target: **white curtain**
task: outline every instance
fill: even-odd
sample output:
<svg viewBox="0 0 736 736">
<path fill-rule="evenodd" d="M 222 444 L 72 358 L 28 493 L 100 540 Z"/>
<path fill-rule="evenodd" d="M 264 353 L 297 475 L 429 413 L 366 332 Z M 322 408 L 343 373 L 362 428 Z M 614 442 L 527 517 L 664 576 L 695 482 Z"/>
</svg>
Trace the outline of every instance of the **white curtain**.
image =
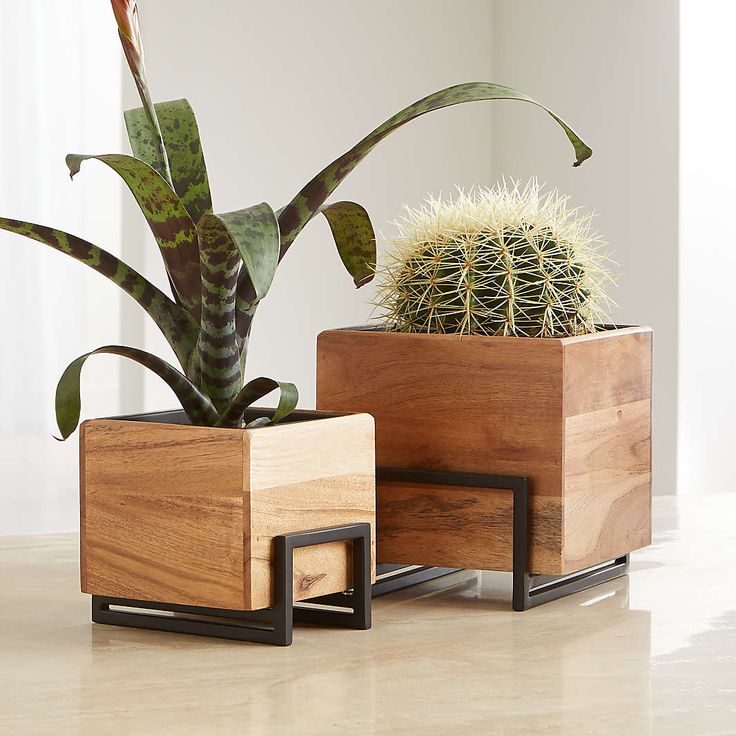
<svg viewBox="0 0 736 736">
<path fill-rule="evenodd" d="M 122 69 L 116 31 L 109 3 L 102 0 L 25 0 L 21 3 L 0 3 L 0 215 L 42 223 L 73 232 L 113 252 L 120 253 L 121 186 L 109 169 L 91 161 L 71 183 L 63 160 L 66 152 L 103 153 L 121 150 L 121 91 Z M 77 526 L 77 436 L 62 444 L 52 439 L 55 428 L 53 402 L 56 381 L 68 362 L 85 351 L 120 340 L 120 295 L 117 288 L 95 272 L 48 248 L 16 235 L 0 232 L 0 307 L 2 318 L 0 357 L 0 532 L 61 531 Z M 119 407 L 118 365 L 113 358 L 102 358 L 83 373 L 83 414 L 113 414 Z"/>
</svg>

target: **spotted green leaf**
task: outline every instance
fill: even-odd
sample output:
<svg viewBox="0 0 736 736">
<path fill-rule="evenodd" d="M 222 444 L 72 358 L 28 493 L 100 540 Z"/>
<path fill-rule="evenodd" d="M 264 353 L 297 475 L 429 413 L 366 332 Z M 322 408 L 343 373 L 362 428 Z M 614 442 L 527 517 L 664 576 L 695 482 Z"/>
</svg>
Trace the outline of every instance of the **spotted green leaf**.
<svg viewBox="0 0 736 736">
<path fill-rule="evenodd" d="M 195 224 L 204 213 L 212 212 L 212 202 L 207 172 L 196 119 L 189 102 L 185 99 L 154 104 L 155 109 L 162 133 L 174 188 Z M 125 112 L 125 120 L 130 142 L 134 155 L 162 173 L 162 161 L 159 155 L 156 135 L 148 121 L 148 117 L 142 107 Z"/>
<path fill-rule="evenodd" d="M 165 381 L 176 395 L 192 424 L 211 426 L 216 423 L 218 415 L 210 399 L 199 390 L 186 376 L 169 364 L 156 356 L 138 349 L 122 346 L 111 345 L 99 348 L 83 355 L 72 361 L 61 376 L 56 392 L 56 418 L 62 439 L 67 439 L 78 426 L 81 408 L 80 386 L 82 366 L 90 356 L 100 354 L 113 354 L 133 360 L 154 372 Z"/>
<path fill-rule="evenodd" d="M 133 0 L 110 0 L 118 27 L 120 41 L 130 70 L 133 77 L 143 106 L 143 110 L 154 136 L 153 144 L 156 149 L 157 162 L 160 173 L 167 182 L 171 183 L 168 159 L 159 123 L 147 83 L 144 60 L 137 1 Z"/>
<path fill-rule="evenodd" d="M 186 310 L 179 306 L 140 274 L 110 253 L 78 237 L 57 229 L 13 219 L 0 218 L 0 228 L 26 237 L 44 244 L 77 260 L 111 280 L 140 304 L 159 327 L 174 351 L 182 366 L 186 368 L 195 347 L 197 336 L 197 326 Z"/>
<path fill-rule="evenodd" d="M 341 201 L 320 207 L 320 211 L 327 219 L 341 259 L 346 269 L 353 279 L 357 288 L 369 282 L 374 276 L 376 260 L 376 242 L 374 230 L 368 213 L 360 204 L 348 201 Z"/>
<path fill-rule="evenodd" d="M 244 274 L 250 279 L 257 300 L 264 299 L 272 283 L 278 263 L 280 239 L 277 218 L 271 207 L 265 202 L 248 208 L 214 216 L 220 221 L 232 240 L 241 256 L 245 267 Z"/>
<path fill-rule="evenodd" d="M 178 196 L 152 167 L 143 161 L 123 154 L 88 155 L 70 154 L 65 158 L 72 177 L 76 175 L 85 160 L 94 159 L 106 164 L 122 178 L 134 196 L 159 246 L 169 276 L 179 302 L 187 308 L 195 319 L 199 320 L 200 298 L 199 255 L 196 228 Z"/>
<path fill-rule="evenodd" d="M 221 215 L 217 215 L 239 251 L 244 265 L 238 279 L 236 306 L 238 336 L 243 340 L 247 337 L 257 304 L 267 293 L 273 280 L 279 260 L 280 240 L 277 215 L 266 202 L 246 209 Z"/>
<path fill-rule="evenodd" d="M 320 209 L 329 196 L 344 179 L 377 144 L 396 129 L 420 116 L 436 110 L 463 103 L 490 100 L 516 100 L 534 104 L 546 111 L 562 128 L 574 148 L 576 157 L 574 165 L 579 165 L 592 155 L 592 151 L 567 124 L 552 111 L 521 92 L 512 88 L 488 82 L 471 82 L 450 87 L 431 94 L 399 112 L 369 134 L 356 145 L 325 168 L 307 184 L 301 190 L 282 211 L 279 220 L 282 240 L 281 247 L 281 257 L 285 254 L 293 241 L 305 225 Z"/>
<path fill-rule="evenodd" d="M 248 382 L 224 410 L 216 426 L 231 427 L 239 426 L 245 411 L 255 402 L 277 389 L 279 390 L 279 402 L 276 410 L 271 418 L 262 417 L 250 423 L 248 427 L 261 426 L 271 423 L 275 424 L 290 414 L 298 404 L 298 390 L 293 383 L 282 383 L 266 377 L 259 377 Z"/>
</svg>

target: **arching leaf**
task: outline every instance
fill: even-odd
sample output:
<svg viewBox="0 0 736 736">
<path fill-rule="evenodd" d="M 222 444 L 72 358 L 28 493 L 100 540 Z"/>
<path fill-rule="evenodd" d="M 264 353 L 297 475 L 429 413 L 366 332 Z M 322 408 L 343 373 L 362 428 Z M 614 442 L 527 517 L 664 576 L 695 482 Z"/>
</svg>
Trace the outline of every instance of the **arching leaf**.
<svg viewBox="0 0 736 736">
<path fill-rule="evenodd" d="M 241 210 L 211 216 L 218 220 L 227 232 L 242 258 L 245 268 L 245 274 L 250 278 L 257 300 L 264 299 L 272 283 L 278 263 L 279 249 L 279 230 L 276 216 L 269 204 L 263 203 Z"/>
<path fill-rule="evenodd" d="M 102 347 L 76 358 L 65 370 L 57 386 L 56 395 L 56 417 L 62 439 L 67 439 L 78 426 L 81 408 L 80 384 L 82 367 L 90 356 L 100 354 L 114 354 L 133 360 L 151 370 L 164 380 L 175 393 L 192 424 L 212 426 L 217 422 L 218 415 L 210 399 L 199 390 L 186 376 L 158 357 L 139 349 L 122 346 L 111 345 Z"/>
<path fill-rule="evenodd" d="M 294 384 L 281 382 L 265 377 L 259 377 L 248 382 L 223 412 L 216 426 L 230 427 L 239 426 L 245 411 L 255 402 L 277 389 L 279 390 L 279 402 L 274 415 L 269 419 L 261 417 L 247 426 L 260 426 L 270 423 L 278 423 L 292 412 L 298 403 L 298 390 Z"/>
<path fill-rule="evenodd" d="M 521 92 L 512 88 L 488 82 L 471 82 L 450 87 L 431 94 L 402 110 L 373 131 L 352 148 L 329 165 L 313 178 L 292 200 L 282 211 L 279 220 L 282 240 L 281 257 L 285 254 L 293 241 L 304 226 L 317 212 L 334 190 L 357 165 L 381 140 L 406 123 L 424 114 L 458 104 L 489 100 L 516 100 L 534 104 L 546 111 L 562 128 L 574 148 L 576 157 L 575 167 L 592 155 L 592 151 L 567 124 L 552 111 Z"/>
<path fill-rule="evenodd" d="M 199 257 L 197 235 L 195 225 L 178 196 L 157 172 L 144 161 L 122 154 L 88 155 L 70 154 L 65 158 L 72 177 L 79 172 L 82 162 L 89 159 L 95 159 L 107 165 L 121 177 L 134 196 L 158 244 L 170 278 L 179 300 L 190 312 L 195 319 L 199 320 L 200 298 Z"/>
<path fill-rule="evenodd" d="M 78 237 L 54 228 L 7 218 L 0 218 L 0 228 L 42 243 L 79 261 L 111 280 L 140 304 L 160 329 L 173 349 L 180 363 L 185 369 L 195 348 L 198 328 L 187 311 L 173 302 L 170 298 L 141 275 L 112 254 Z"/>
<path fill-rule="evenodd" d="M 342 261 L 358 288 L 373 279 L 376 260 L 376 244 L 374 230 L 367 212 L 360 204 L 348 201 L 341 201 L 321 207 L 319 211 L 323 213 L 327 219 Z M 236 305 L 238 334 L 242 339 L 247 336 L 259 297 L 250 277 L 251 269 L 241 271 L 238 283 L 238 292 Z M 273 249 L 268 255 L 271 259 L 271 279 L 278 265 L 279 253 L 279 242 L 271 240 L 269 246 Z M 278 238 L 278 221 L 273 229 L 271 234 Z M 277 222 L 281 210 L 274 215 Z M 271 213 L 271 208 L 266 205 Z"/>
<path fill-rule="evenodd" d="M 375 274 L 376 254 L 376 242 L 374 230 L 368 213 L 361 205 L 350 201 L 341 201 L 321 207 L 319 211 L 324 214 L 330 226 L 342 262 L 358 288 L 371 281 Z"/>
</svg>

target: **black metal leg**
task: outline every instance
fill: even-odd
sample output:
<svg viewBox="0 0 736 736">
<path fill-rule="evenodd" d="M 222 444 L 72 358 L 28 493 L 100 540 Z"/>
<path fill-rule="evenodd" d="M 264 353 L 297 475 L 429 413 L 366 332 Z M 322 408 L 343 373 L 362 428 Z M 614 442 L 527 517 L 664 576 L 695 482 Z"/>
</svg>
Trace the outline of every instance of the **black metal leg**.
<svg viewBox="0 0 736 736">
<path fill-rule="evenodd" d="M 628 554 L 611 561 L 564 576 L 533 576 L 528 571 L 528 543 L 529 491 L 527 478 L 523 477 L 447 471 L 434 471 L 394 468 L 377 468 L 377 480 L 488 488 L 507 490 L 513 492 L 512 608 L 516 611 L 523 611 L 586 589 L 626 574 L 629 560 Z M 394 572 L 394 578 L 379 579 L 374 586 L 374 596 L 381 595 L 458 571 L 456 569 L 425 566 L 405 566 Z"/>
<path fill-rule="evenodd" d="M 255 611 L 245 611 L 211 608 L 98 596 L 92 596 L 92 621 L 98 623 L 199 635 L 286 646 L 292 643 L 293 620 L 328 626 L 341 626 L 358 629 L 368 629 L 371 625 L 371 601 L 370 597 L 371 565 L 370 524 L 362 523 L 338 527 L 286 534 L 274 538 L 274 607 Z M 310 599 L 307 606 L 293 603 L 293 553 L 294 549 L 337 541 L 352 541 L 353 587 L 349 593 Z M 339 611 L 316 608 L 310 604 L 324 603 L 330 598 L 329 604 L 350 610 Z"/>
<path fill-rule="evenodd" d="M 627 554 L 613 560 L 563 576 L 535 576 L 527 574 L 514 574 L 514 610 L 523 611 L 543 604 L 587 589 L 622 576 L 628 572 L 629 560 L 629 555 Z M 540 583 L 534 584 L 535 579 L 542 579 Z"/>
<path fill-rule="evenodd" d="M 319 543 L 349 539 L 353 539 L 352 560 L 352 574 L 353 586 L 349 591 L 310 599 L 293 605 L 293 618 L 298 622 L 366 630 L 371 628 L 371 549 L 369 524 L 360 524 L 342 528 L 341 536 L 314 542 L 312 536 L 323 532 L 310 532 L 294 535 L 284 535 L 284 553 L 289 565 L 293 565 L 293 549 Z M 285 579 L 290 589 L 293 584 L 293 572 L 290 570 Z M 315 607 L 324 605 L 346 609 L 342 611 L 331 610 Z M 291 591 L 286 600 L 294 599 Z"/>
</svg>

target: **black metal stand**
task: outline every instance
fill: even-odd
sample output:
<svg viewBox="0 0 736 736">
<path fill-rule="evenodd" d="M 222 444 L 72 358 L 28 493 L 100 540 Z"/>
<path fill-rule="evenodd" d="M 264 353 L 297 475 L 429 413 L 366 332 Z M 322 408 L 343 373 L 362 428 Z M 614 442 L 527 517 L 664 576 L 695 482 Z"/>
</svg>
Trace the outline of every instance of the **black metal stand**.
<svg viewBox="0 0 736 736">
<path fill-rule="evenodd" d="M 320 625 L 364 629 L 371 628 L 371 561 L 370 524 L 363 523 L 339 527 L 285 534 L 274 538 L 274 607 L 255 611 L 245 611 L 211 608 L 97 596 L 92 595 L 92 621 L 99 623 L 287 646 L 292 643 L 292 630 L 294 621 Z M 345 593 L 311 599 L 293 604 L 293 553 L 294 549 L 336 541 L 352 541 L 353 588 Z M 350 610 L 327 610 L 317 606 L 325 604 Z"/>
<path fill-rule="evenodd" d="M 488 488 L 511 491 L 513 495 L 512 573 L 513 577 L 512 608 L 516 611 L 524 611 L 537 606 L 595 586 L 626 574 L 628 570 L 629 558 L 628 554 L 611 561 L 563 576 L 549 576 L 533 575 L 528 572 L 528 506 L 529 500 L 528 479 L 524 477 L 445 471 L 436 471 L 394 468 L 377 468 L 377 480 L 455 486 Z M 424 566 L 391 566 L 391 570 L 379 576 L 373 587 L 373 597 L 378 596 L 452 573 L 458 569 Z"/>
<path fill-rule="evenodd" d="M 372 596 L 376 597 L 460 571 L 460 569 L 417 565 L 411 566 L 378 564 L 377 569 L 377 578 L 372 588 Z"/>
</svg>

